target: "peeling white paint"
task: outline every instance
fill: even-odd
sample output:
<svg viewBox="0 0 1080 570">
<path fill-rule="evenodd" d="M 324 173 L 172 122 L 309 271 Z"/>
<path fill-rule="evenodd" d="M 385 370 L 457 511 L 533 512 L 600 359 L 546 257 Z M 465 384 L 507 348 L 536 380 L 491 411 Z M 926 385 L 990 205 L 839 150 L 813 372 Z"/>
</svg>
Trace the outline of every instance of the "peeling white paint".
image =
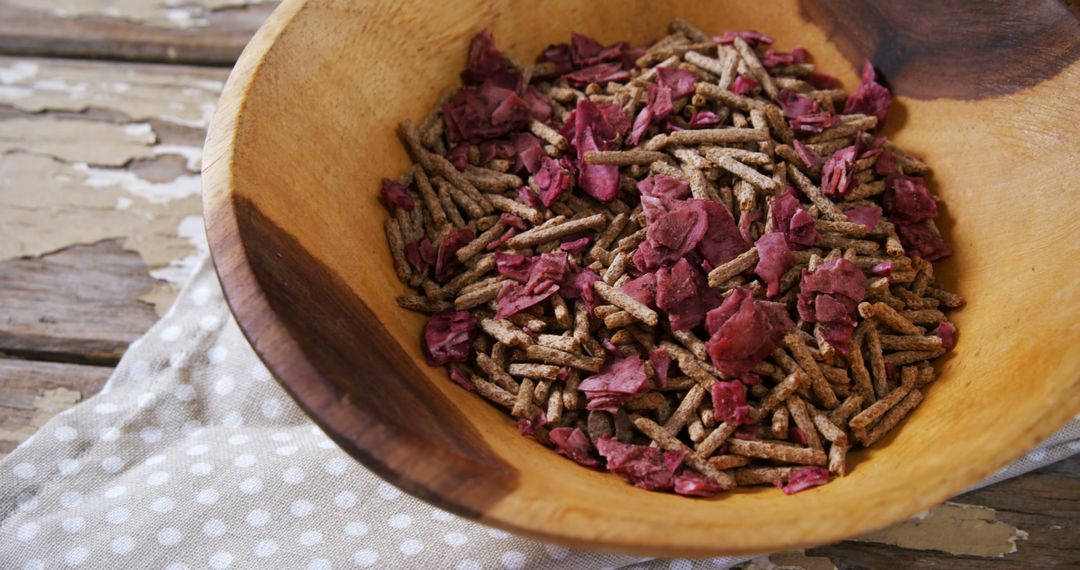
<svg viewBox="0 0 1080 570">
<path fill-rule="evenodd" d="M 33 89 L 21 86 L 0 85 L 0 99 L 7 99 L 12 100 L 26 98 L 34 94 Z"/>
<path fill-rule="evenodd" d="M 182 126 L 205 129 L 213 117 L 216 107 L 216 103 L 204 103 L 199 106 L 202 114 L 198 119 L 192 120 L 165 114 L 161 116 L 162 120 Z"/>
<path fill-rule="evenodd" d="M 148 0 L 5 0 L 4 4 L 9 4 L 32 10 L 47 11 L 58 17 L 103 16 L 125 19 L 153 25 L 162 25 L 177 28 L 187 28 L 206 25 L 210 14 L 215 11 L 252 5 L 267 3 L 274 0 L 167 0 L 163 2 Z"/>
<path fill-rule="evenodd" d="M 124 125 L 123 129 L 126 134 L 133 137 L 142 137 L 148 135 L 150 135 L 152 139 L 156 141 L 156 135 L 154 135 L 151 125 L 147 123 L 131 123 Z"/>
<path fill-rule="evenodd" d="M 118 197 L 117 200 L 116 206 L 115 206 L 117 210 L 129 210 L 133 202 L 131 198 L 123 197 Z"/>
<path fill-rule="evenodd" d="M 193 196 L 198 196 L 201 192 L 201 180 L 199 175 L 184 175 L 168 182 L 157 183 L 148 181 L 126 170 L 111 168 L 93 168 L 84 163 L 76 163 L 72 167 L 85 175 L 84 185 L 91 188 L 102 188 L 118 185 L 130 193 L 136 196 L 155 204 L 166 204 L 173 201 Z"/>
<path fill-rule="evenodd" d="M 9 84 L 19 82 L 36 76 L 39 70 L 38 64 L 27 61 L 19 61 L 8 67 L 0 67 L 0 83 Z"/>
<path fill-rule="evenodd" d="M 195 248 L 195 253 L 170 261 L 167 266 L 149 271 L 152 277 L 166 281 L 175 285 L 182 285 L 195 270 L 202 259 L 208 252 L 208 245 L 202 216 L 185 216 L 179 223 L 177 229 L 177 235 Z"/>
<path fill-rule="evenodd" d="M 187 162 L 186 167 L 191 171 L 196 173 L 201 171 L 202 147 L 179 145 L 158 145 L 153 147 L 153 151 L 157 156 L 168 155 L 178 155 L 184 157 Z"/>
</svg>

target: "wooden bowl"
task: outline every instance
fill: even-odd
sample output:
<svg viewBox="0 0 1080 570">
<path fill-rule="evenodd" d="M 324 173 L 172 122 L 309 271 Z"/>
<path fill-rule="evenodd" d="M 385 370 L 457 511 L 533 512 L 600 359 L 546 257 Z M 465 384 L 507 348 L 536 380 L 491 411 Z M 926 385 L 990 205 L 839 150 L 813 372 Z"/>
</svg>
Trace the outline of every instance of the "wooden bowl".
<svg viewBox="0 0 1080 570">
<path fill-rule="evenodd" d="M 834 541 L 889 525 L 962 491 L 1016 458 L 1080 411 L 1080 352 L 1076 347 L 1080 302 L 1076 265 L 1080 253 L 1080 176 L 1076 167 L 1080 74 L 1077 19 L 1063 2 L 981 3 L 977 10 L 962 9 L 963 2 L 922 1 L 894 9 L 850 2 L 609 2 L 478 0 L 431 2 L 285 1 L 250 43 L 230 78 L 208 137 L 204 160 L 206 218 L 211 249 L 229 304 L 252 345 L 284 387 L 336 442 L 370 469 L 408 492 L 455 513 L 517 533 L 577 547 L 655 555 L 698 556 L 768 551 Z M 409 163 L 393 129 L 402 119 L 418 120 L 457 80 L 471 35 L 487 26 L 502 48 L 522 61 L 576 30 L 609 42 L 624 38 L 639 43 L 660 37 L 677 14 L 710 31 L 752 27 L 780 38 L 780 47 L 807 46 L 822 70 L 837 73 L 851 90 L 863 56 L 872 58 L 900 97 L 889 118 L 889 135 L 934 167 L 933 184 L 946 201 L 941 223 L 957 254 L 939 270 L 945 284 L 969 299 L 966 307 L 952 314 L 961 336 L 925 401 L 886 442 L 854 455 L 849 476 L 792 497 L 771 489 L 740 491 L 708 501 L 642 491 L 611 475 L 585 469 L 520 436 L 511 421 L 487 403 L 447 381 L 444 370 L 426 367 L 418 341 L 424 318 L 397 308 L 393 299 L 406 291 L 394 276 L 381 225 L 386 214 L 376 198 L 379 178 L 397 176 Z"/>
</svg>

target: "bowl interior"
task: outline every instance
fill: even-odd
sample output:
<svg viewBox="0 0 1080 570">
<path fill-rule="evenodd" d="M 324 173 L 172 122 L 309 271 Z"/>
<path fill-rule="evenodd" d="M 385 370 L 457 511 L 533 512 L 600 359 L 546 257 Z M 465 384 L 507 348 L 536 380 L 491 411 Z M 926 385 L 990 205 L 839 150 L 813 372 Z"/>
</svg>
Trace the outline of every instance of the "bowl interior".
<svg viewBox="0 0 1080 570">
<path fill-rule="evenodd" d="M 253 346 L 286 388 L 341 446 L 394 484 L 445 508 L 503 528 L 570 545 L 654 554 L 704 555 L 763 551 L 835 540 L 886 525 L 955 494 L 1013 459 L 1080 411 L 1080 355 L 1074 347 L 1080 298 L 1074 262 L 1080 225 L 1074 190 L 1080 181 L 1074 167 L 1080 68 L 1071 61 L 1024 88 L 977 99 L 898 98 L 886 131 L 899 145 L 924 158 L 933 168 L 932 186 L 946 201 L 941 223 L 957 254 L 938 270 L 944 284 L 968 298 L 968 305 L 952 315 L 960 331 L 958 348 L 940 364 L 942 376 L 902 427 L 875 448 L 853 455 L 849 476 L 792 497 L 770 490 L 740 491 L 708 501 L 638 491 L 615 477 L 581 468 L 519 435 L 510 419 L 424 364 L 418 337 L 425 318 L 397 308 L 394 297 L 407 292 L 394 275 L 381 226 L 386 214 L 376 198 L 379 178 L 396 176 L 410 163 L 393 130 L 401 119 L 419 120 L 457 80 L 471 35 L 487 26 L 503 50 L 522 61 L 578 30 L 606 43 L 625 38 L 639 44 L 662 36 L 670 18 L 680 15 L 709 31 L 752 27 L 779 38 L 779 49 L 807 46 L 820 69 L 839 76 L 849 91 L 857 85 L 856 65 L 840 49 L 860 44 L 834 22 L 807 22 L 822 11 L 788 1 L 771 3 L 627 2 L 523 2 L 467 0 L 453 3 L 285 1 L 248 48 L 230 80 L 207 144 L 205 179 L 209 241 L 230 305 Z M 909 68 L 904 80 L 926 87 Z"/>
</svg>

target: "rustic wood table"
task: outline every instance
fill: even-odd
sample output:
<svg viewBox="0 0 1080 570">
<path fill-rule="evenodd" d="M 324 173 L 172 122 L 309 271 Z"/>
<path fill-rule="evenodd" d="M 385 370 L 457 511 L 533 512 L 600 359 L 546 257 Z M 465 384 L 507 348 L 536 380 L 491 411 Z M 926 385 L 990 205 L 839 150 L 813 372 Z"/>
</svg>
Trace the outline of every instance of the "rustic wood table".
<svg viewBox="0 0 1080 570">
<path fill-rule="evenodd" d="M 230 68 L 247 40 L 275 5 L 261 0 L 197 0 L 177 2 L 142 0 L 0 0 L 0 456 L 9 452 L 50 417 L 99 391 L 128 345 L 148 329 L 169 305 L 179 286 L 206 250 L 200 203 L 200 154 L 205 131 Z M 1080 456 L 960 497 L 923 515 L 877 533 L 804 552 L 783 552 L 745 564 L 749 568 L 1025 568 L 1055 566 L 1080 567 L 1080 460 Z"/>
</svg>

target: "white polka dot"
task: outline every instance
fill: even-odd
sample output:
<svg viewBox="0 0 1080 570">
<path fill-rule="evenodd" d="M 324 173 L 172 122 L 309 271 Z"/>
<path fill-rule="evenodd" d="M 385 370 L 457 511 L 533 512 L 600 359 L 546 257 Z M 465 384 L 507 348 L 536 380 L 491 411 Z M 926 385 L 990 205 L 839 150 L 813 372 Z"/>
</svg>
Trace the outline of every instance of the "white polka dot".
<svg viewBox="0 0 1080 570">
<path fill-rule="evenodd" d="M 215 392 L 220 395 L 228 395 L 235 389 L 235 380 L 230 376 L 224 376 L 215 381 L 214 388 Z"/>
<path fill-rule="evenodd" d="M 208 352 L 207 357 L 210 363 L 215 364 L 220 364 L 228 357 L 228 348 L 219 345 L 214 347 Z"/>
<path fill-rule="evenodd" d="M 132 537 L 126 535 L 115 538 L 111 543 L 110 548 L 112 552 L 118 555 L 126 555 L 130 553 L 134 550 L 135 542 Z"/>
<path fill-rule="evenodd" d="M 126 487 L 125 488 L 123 485 L 111 487 L 102 494 L 109 499 L 114 499 L 119 497 L 126 493 Z"/>
<path fill-rule="evenodd" d="M 73 491 L 64 491 L 58 498 L 58 502 L 63 508 L 71 509 L 79 507 L 82 503 L 83 498 L 80 493 Z"/>
<path fill-rule="evenodd" d="M 669 564 L 669 570 L 693 570 L 693 564 L 691 561 L 684 559 L 678 559 L 674 560 L 671 560 Z"/>
<path fill-rule="evenodd" d="M 403 529 L 412 525 L 412 518 L 406 514 L 397 514 L 390 517 L 387 522 L 392 527 L 398 529 Z"/>
<path fill-rule="evenodd" d="M 185 451 L 186 455 L 191 456 L 197 456 L 205 454 L 209 451 L 209 447 L 204 444 L 199 444 L 190 447 Z"/>
<path fill-rule="evenodd" d="M 244 480 L 239 484 L 239 490 L 245 494 L 251 494 L 258 493 L 262 488 L 262 481 L 258 478 L 252 477 Z"/>
<path fill-rule="evenodd" d="M 212 505 L 218 501 L 219 495 L 215 489 L 208 488 L 202 490 L 197 494 L 196 499 L 197 502 L 203 505 Z"/>
<path fill-rule="evenodd" d="M 194 437 L 200 434 L 203 430 L 202 424 L 196 420 L 188 420 L 182 425 L 180 430 L 182 435 L 186 437 Z"/>
<path fill-rule="evenodd" d="M 391 501 L 395 500 L 401 496 L 401 491 L 395 487 L 385 482 L 380 482 L 376 489 L 376 495 L 385 500 Z"/>
<path fill-rule="evenodd" d="M 78 473 L 81 468 L 81 465 L 79 461 L 68 458 L 58 461 L 57 466 L 58 473 L 63 476 L 70 476 Z"/>
<path fill-rule="evenodd" d="M 444 537 L 444 542 L 448 545 L 455 548 L 459 547 L 463 545 L 468 542 L 467 536 L 461 533 L 456 532 L 447 533 Z"/>
<path fill-rule="evenodd" d="M 332 570 L 332 564 L 330 560 L 326 559 L 312 559 L 309 563 L 306 570 Z"/>
<path fill-rule="evenodd" d="M 226 527 L 223 521 L 216 519 L 211 519 L 204 523 L 203 528 L 203 534 L 208 537 L 213 538 L 219 537 L 226 533 Z"/>
<path fill-rule="evenodd" d="M 1027 458 L 1035 462 L 1041 462 L 1045 460 L 1047 456 L 1047 451 L 1042 448 L 1037 448 L 1028 453 Z"/>
<path fill-rule="evenodd" d="M 94 409 L 94 413 L 100 415 L 108 415 L 114 413 L 119 409 L 118 406 L 112 403 L 102 403 L 97 405 Z"/>
<path fill-rule="evenodd" d="M 567 557 L 570 551 L 567 548 L 555 545 L 545 545 L 545 550 L 549 557 L 555 560 L 561 560 Z"/>
<path fill-rule="evenodd" d="M 149 374 L 150 370 L 150 365 L 148 361 L 140 359 L 132 362 L 129 369 L 131 377 L 138 380 Z"/>
<path fill-rule="evenodd" d="M 231 445 L 242 445 L 247 443 L 251 439 L 246 435 L 242 434 L 238 434 L 229 437 L 227 441 Z"/>
<path fill-rule="evenodd" d="M 355 505 L 357 498 L 354 493 L 347 491 L 343 491 L 334 496 L 334 502 L 336 506 L 342 509 L 348 509 Z"/>
<path fill-rule="evenodd" d="M 159 471 L 153 473 L 147 477 L 146 484 L 150 486 L 158 486 L 166 483 L 169 479 L 169 474 L 163 471 Z"/>
<path fill-rule="evenodd" d="M 508 551 L 503 554 L 500 559 L 500 562 L 503 568 L 507 570 L 519 570 L 523 568 L 526 560 L 525 555 L 517 551 Z"/>
<path fill-rule="evenodd" d="M 138 395 L 136 399 L 136 403 L 139 408 L 143 408 L 149 405 L 155 399 L 156 395 L 151 392 L 145 392 Z"/>
<path fill-rule="evenodd" d="M 454 515 L 445 511 L 436 508 L 432 510 L 431 514 L 431 518 L 438 521 L 443 522 L 449 522 L 454 520 Z"/>
<path fill-rule="evenodd" d="M 108 456 L 101 461 L 101 469 L 108 473 L 115 473 L 121 470 L 124 466 L 124 460 L 117 456 Z"/>
<path fill-rule="evenodd" d="M 192 400 L 195 396 L 195 390 L 190 384 L 178 384 L 173 390 L 173 394 L 176 399 L 182 402 L 186 402 Z"/>
<path fill-rule="evenodd" d="M 40 499 L 35 495 L 25 492 L 20 492 L 16 497 L 16 505 L 20 511 L 26 512 L 35 511 L 40 504 Z"/>
<path fill-rule="evenodd" d="M 210 288 L 204 285 L 197 288 L 192 292 L 192 296 L 191 298 L 193 303 L 198 306 L 203 306 L 208 302 L 211 296 L 212 292 Z"/>
<path fill-rule="evenodd" d="M 294 438 L 289 432 L 283 432 L 279 431 L 272 434 L 271 437 L 273 441 L 281 443 L 290 441 Z"/>
<path fill-rule="evenodd" d="M 174 341 L 180 338 L 182 330 L 179 326 L 175 325 L 171 325 L 162 330 L 160 334 L 160 338 L 165 341 L 170 342 Z"/>
<path fill-rule="evenodd" d="M 86 561 L 89 556 L 89 550 L 84 547 L 75 547 L 65 553 L 64 558 L 65 564 L 69 566 L 77 566 Z"/>
<path fill-rule="evenodd" d="M 298 467 L 294 466 L 288 468 L 283 472 L 282 477 L 283 482 L 290 485 L 298 484 L 303 482 L 305 478 L 304 471 Z"/>
<path fill-rule="evenodd" d="M 59 426 L 54 430 L 53 434 L 56 440 L 63 442 L 68 442 L 74 440 L 78 434 L 77 430 L 69 426 L 63 425 L 65 426 Z"/>
<path fill-rule="evenodd" d="M 263 558 L 271 556 L 278 550 L 278 545 L 273 540 L 261 540 L 254 546 L 254 554 L 258 557 Z"/>
<path fill-rule="evenodd" d="M 85 518 L 78 516 L 72 517 L 61 519 L 61 528 L 68 533 L 78 533 L 85 528 Z"/>
<path fill-rule="evenodd" d="M 121 433 L 120 430 L 114 427 L 108 427 L 101 430 L 99 434 L 99 438 L 104 442 L 112 442 L 118 439 Z"/>
<path fill-rule="evenodd" d="M 117 507 L 107 512 L 106 517 L 106 521 L 111 524 L 117 525 L 125 523 L 130 517 L 130 511 L 124 507 Z"/>
<path fill-rule="evenodd" d="M 353 537 L 358 537 L 366 535 L 369 531 L 368 527 L 364 523 L 357 521 L 351 521 L 344 526 L 344 531 L 346 535 Z"/>
<path fill-rule="evenodd" d="M 353 557 L 353 561 L 357 566 L 366 567 L 373 566 L 377 561 L 379 557 L 378 553 L 376 551 L 368 549 L 364 549 L 356 552 Z"/>
<path fill-rule="evenodd" d="M 12 468 L 12 472 L 15 477 L 21 479 L 27 479 L 33 477 L 36 473 L 36 468 L 30 463 L 23 462 L 16 465 Z"/>
<path fill-rule="evenodd" d="M 504 539 L 509 537 L 509 534 L 497 529 L 489 528 L 486 533 L 493 538 L 500 539 Z"/>
<path fill-rule="evenodd" d="M 298 541 L 302 546 L 313 546 L 322 542 L 322 536 L 320 532 L 311 530 L 313 531 L 306 531 L 300 534 Z"/>
<path fill-rule="evenodd" d="M 147 427 L 140 430 L 139 435 L 142 440 L 146 443 L 151 444 L 155 443 L 161 440 L 162 436 L 162 429 L 155 427 Z"/>
<path fill-rule="evenodd" d="M 424 548 L 423 543 L 413 539 L 409 539 L 400 543 L 399 550 L 404 556 L 409 557 L 413 556 L 421 552 Z"/>
<path fill-rule="evenodd" d="M 1073 451 L 1077 451 L 1080 450 L 1080 440 L 1075 440 L 1070 442 L 1065 446 L 1069 449 Z"/>
<path fill-rule="evenodd" d="M 45 570 L 44 563 L 39 559 L 31 559 L 27 560 L 23 566 L 23 570 Z"/>
<path fill-rule="evenodd" d="M 189 470 L 192 475 L 199 476 L 204 476 L 208 475 L 213 472 L 213 465 L 205 462 L 200 462 L 192 465 Z"/>
<path fill-rule="evenodd" d="M 262 401 L 260 406 L 263 417 L 271 420 L 279 418 L 282 414 L 282 406 L 281 401 L 276 398 L 267 398 Z"/>
<path fill-rule="evenodd" d="M 144 460 L 144 464 L 147 466 L 151 466 L 160 464 L 164 462 L 166 458 L 165 455 L 160 454 L 156 454 L 149 457 Z"/>
<path fill-rule="evenodd" d="M 202 317 L 199 322 L 199 327 L 206 331 L 212 331 L 217 328 L 220 324 L 220 319 L 217 315 L 211 314 L 207 314 Z"/>
<path fill-rule="evenodd" d="M 324 440 L 319 442 L 318 446 L 323 449 L 332 449 L 336 448 L 336 444 L 332 440 L 328 439 L 324 439 Z"/>
<path fill-rule="evenodd" d="M 233 555 L 227 552 L 219 551 L 212 555 L 209 560 L 209 566 L 215 570 L 223 570 L 229 567 L 233 561 Z"/>
<path fill-rule="evenodd" d="M 301 518 L 309 516 L 314 511 L 314 505 L 309 501 L 301 499 L 293 502 L 290 506 L 290 512 L 293 516 Z"/>
<path fill-rule="evenodd" d="M 324 469 L 328 475 L 337 476 L 345 472 L 348 465 L 347 461 L 341 457 L 335 457 L 330 459 L 324 464 Z"/>
<path fill-rule="evenodd" d="M 172 546 L 180 542 L 182 538 L 182 535 L 180 531 L 174 527 L 166 527 L 159 531 L 156 536 L 158 543 L 164 546 Z"/>
<path fill-rule="evenodd" d="M 287 457 L 293 455 L 300 449 L 296 446 L 290 445 L 288 446 L 282 446 L 275 449 L 275 453 L 278 455 Z"/>
<path fill-rule="evenodd" d="M 246 518 L 246 522 L 253 527 L 262 527 L 270 521 L 270 515 L 266 510 L 256 509 L 249 512 Z"/>
<path fill-rule="evenodd" d="M 257 461 L 256 456 L 249 454 L 242 454 L 233 459 L 233 463 L 235 467 L 241 468 L 245 468 L 253 466 Z"/>
<path fill-rule="evenodd" d="M 175 507 L 175 501 L 169 497 L 160 497 L 151 502 L 151 509 L 156 512 L 161 513 L 167 513 L 172 511 Z"/>
<path fill-rule="evenodd" d="M 464 560 L 456 566 L 456 570 L 483 570 L 480 564 L 472 560 Z"/>
<path fill-rule="evenodd" d="M 233 410 L 226 413 L 222 419 L 222 425 L 227 428 L 233 429 L 241 427 L 244 423 L 243 416 L 237 411 Z"/>
<path fill-rule="evenodd" d="M 252 376 L 256 381 L 263 382 L 270 380 L 271 376 L 268 370 L 263 366 L 259 364 L 255 364 L 252 368 L 251 372 Z"/>
<path fill-rule="evenodd" d="M 27 542 L 31 540 L 38 534 L 40 527 L 37 523 L 32 522 L 28 522 L 19 526 L 16 531 L 16 539 L 23 542 Z"/>
</svg>

